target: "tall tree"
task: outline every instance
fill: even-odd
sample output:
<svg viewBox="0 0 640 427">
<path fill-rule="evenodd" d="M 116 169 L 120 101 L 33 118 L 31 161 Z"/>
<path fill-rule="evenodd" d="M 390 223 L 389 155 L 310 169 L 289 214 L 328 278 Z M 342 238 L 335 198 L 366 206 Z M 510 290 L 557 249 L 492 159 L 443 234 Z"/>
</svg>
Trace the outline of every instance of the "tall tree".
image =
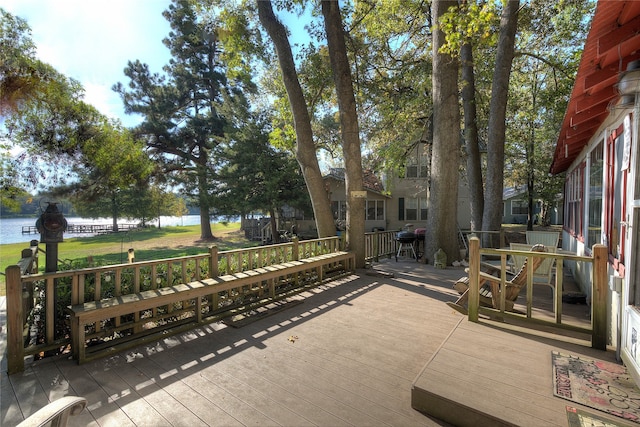
<svg viewBox="0 0 640 427">
<path fill-rule="evenodd" d="M 363 190 L 363 175 L 361 149 L 357 112 L 351 73 L 344 37 L 344 31 L 338 0 L 323 0 L 321 4 L 331 63 L 339 107 L 342 139 L 342 151 L 344 155 L 347 212 L 346 219 L 347 242 L 349 249 L 356 253 L 356 266 L 363 269 L 365 262 L 365 244 L 364 240 L 365 226 L 365 199 L 361 194 Z"/>
<path fill-rule="evenodd" d="M 549 208 L 556 204 L 564 182 L 562 176 L 548 176 L 548 169 L 552 159 L 556 133 L 564 117 L 566 103 L 557 101 L 569 99 L 589 22 L 582 17 L 591 16 L 595 3 L 589 0 L 560 3 L 536 0 L 528 3 L 519 13 L 519 26 L 508 107 L 509 124 L 507 131 L 505 170 L 505 184 L 513 186 L 525 186 L 528 202 L 528 229 L 532 229 L 537 217 L 544 223 L 550 221 Z M 534 210 L 541 201 L 540 217 Z"/>
<path fill-rule="evenodd" d="M 494 75 L 493 76 L 488 129 L 487 154 L 487 171 L 484 210 L 482 223 L 483 231 L 497 231 L 501 229 L 503 210 L 504 165 L 505 155 L 506 112 L 509 89 L 509 83 L 515 48 L 515 40 L 520 0 L 508 0 L 502 12 Z M 494 234 L 485 234 L 482 239 L 485 247 L 496 247 L 500 245 Z"/>
<path fill-rule="evenodd" d="M 286 27 L 275 17 L 271 0 L 256 0 L 260 21 L 274 44 L 282 76 L 293 116 L 296 138 L 295 154 L 305 180 L 311 199 L 319 237 L 326 237 L 335 235 L 335 225 L 327 192 L 325 188 L 316 153 L 310 116 L 305 98 L 299 81 Z"/>
<path fill-rule="evenodd" d="M 434 254 L 440 247 L 444 250 L 450 262 L 457 258 L 459 251 L 457 235 L 457 203 L 460 155 L 460 116 L 458 100 L 458 58 L 439 50 L 445 43 L 444 33 L 436 23 L 437 28 L 433 32 L 433 115 L 433 143 L 431 163 L 429 213 L 427 221 L 427 234 L 425 238 L 425 259 L 432 263 Z M 432 15 L 436 21 L 451 8 L 457 8 L 458 4 L 456 0 L 450 1 L 433 1 L 432 6 Z"/>
<path fill-rule="evenodd" d="M 147 66 L 137 61 L 128 63 L 125 73 L 130 79 L 129 88 L 119 83 L 113 88 L 122 95 L 126 112 L 142 114 L 145 120 L 136 131 L 145 136 L 148 146 L 157 159 L 163 161 L 165 169 L 195 201 L 200 210 L 201 239 L 213 239 L 209 218 L 212 210 L 212 191 L 216 180 L 215 159 L 211 158 L 216 148 L 224 139 L 224 129 L 227 119 L 220 112 L 220 105 L 225 102 L 225 96 L 232 97 L 236 92 L 254 89 L 245 73 L 236 73 L 232 82 L 227 79 L 228 69 L 222 61 L 221 32 L 214 13 L 198 13 L 193 3 L 187 0 L 174 0 L 164 15 L 170 23 L 172 30 L 168 38 L 164 40 L 172 55 L 171 62 L 164 69 L 165 75 L 151 74 Z"/>
<path fill-rule="evenodd" d="M 413 0 L 387 0 L 383 2 L 369 1 L 354 2 L 354 13 L 350 20 L 348 45 L 359 111 L 359 125 L 365 148 L 363 154 L 366 167 L 395 174 L 404 167 L 408 155 L 418 143 L 431 142 L 432 97 L 431 64 L 432 59 L 431 38 L 431 11 L 426 2 Z"/>
<path fill-rule="evenodd" d="M 460 55 L 462 72 L 461 73 L 461 80 L 462 88 L 461 92 L 464 115 L 464 135 L 466 151 L 466 165 L 467 181 L 469 189 L 471 220 L 470 229 L 478 231 L 482 229 L 482 218 L 484 207 L 484 192 L 482 174 L 482 167 L 479 136 L 477 120 L 477 111 L 475 91 L 475 79 L 473 53 L 473 48 L 471 42 L 465 42 L 461 47 Z"/>
</svg>

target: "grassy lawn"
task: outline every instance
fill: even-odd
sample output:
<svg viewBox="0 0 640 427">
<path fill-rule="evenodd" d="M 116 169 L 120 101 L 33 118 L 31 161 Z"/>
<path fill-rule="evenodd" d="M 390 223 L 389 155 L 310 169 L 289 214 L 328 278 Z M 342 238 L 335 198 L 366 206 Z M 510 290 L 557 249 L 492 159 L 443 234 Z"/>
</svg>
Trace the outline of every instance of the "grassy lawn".
<svg viewBox="0 0 640 427">
<path fill-rule="evenodd" d="M 211 245 L 216 244 L 222 251 L 258 245 L 245 238 L 239 223 L 213 223 L 212 228 L 213 233 L 216 238 L 212 241 L 200 241 L 200 225 L 156 228 L 143 229 L 124 233 L 117 233 L 91 237 L 75 238 L 66 238 L 58 247 L 59 270 L 70 269 L 85 265 L 88 256 L 92 257 L 95 265 L 105 265 L 127 263 L 127 252 L 129 248 L 134 248 L 136 261 L 141 261 L 168 258 L 205 253 Z M 16 263 L 20 258 L 21 251 L 29 245 L 23 243 L 0 245 L 0 296 L 6 295 L 4 272 L 8 266 Z M 45 264 L 45 254 L 41 252 L 39 265 L 42 269 Z M 40 244 L 40 249 L 45 251 L 45 244 Z"/>
</svg>

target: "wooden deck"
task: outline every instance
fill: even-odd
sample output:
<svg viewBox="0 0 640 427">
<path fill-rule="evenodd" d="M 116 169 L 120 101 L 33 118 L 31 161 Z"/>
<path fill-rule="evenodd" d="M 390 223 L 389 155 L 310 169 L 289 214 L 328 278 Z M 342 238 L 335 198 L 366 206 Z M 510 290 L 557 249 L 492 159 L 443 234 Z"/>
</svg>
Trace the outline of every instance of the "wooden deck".
<svg viewBox="0 0 640 427">
<path fill-rule="evenodd" d="M 70 394 L 88 398 L 87 410 L 70 421 L 71 426 L 184 426 L 270 425 L 299 426 L 307 425 L 444 426 L 448 424 L 411 408 L 425 404 L 431 412 L 452 411 L 459 415 L 454 424 L 478 426 L 477 420 L 498 420 L 495 425 L 567 425 L 564 400 L 552 397 L 550 351 L 556 349 L 612 360 L 613 352 L 594 352 L 574 337 L 528 333 L 493 322 L 473 324 L 443 303 L 458 298 L 451 284 L 465 273 L 462 268 L 437 269 L 411 260 L 386 261 L 375 265 L 376 271 L 393 273 L 393 277 L 364 270 L 304 294 L 276 313 L 250 322 L 238 322 L 235 327 L 218 323 L 79 366 L 67 354 L 30 363 L 24 373 L 7 376 L 4 349 L 5 309 L 0 305 L 0 344 L 3 356 L 2 362 L 0 426 L 13 426 L 49 402 Z M 512 404 L 499 403 L 506 396 L 511 397 Z"/>
</svg>

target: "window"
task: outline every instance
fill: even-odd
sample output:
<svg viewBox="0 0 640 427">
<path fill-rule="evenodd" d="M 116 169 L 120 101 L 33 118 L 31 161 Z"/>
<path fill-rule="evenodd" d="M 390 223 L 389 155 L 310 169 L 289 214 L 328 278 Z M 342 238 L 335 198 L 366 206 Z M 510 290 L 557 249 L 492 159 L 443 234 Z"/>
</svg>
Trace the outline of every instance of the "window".
<svg viewBox="0 0 640 427">
<path fill-rule="evenodd" d="M 420 220 L 425 221 L 427 220 L 427 199 L 425 198 L 421 198 L 419 199 L 420 213 Z"/>
<path fill-rule="evenodd" d="M 567 230 L 577 237 L 582 237 L 582 197 L 583 191 L 584 169 L 585 165 L 583 163 L 569 174 L 566 179 L 565 187 L 566 207 L 564 225 Z"/>
<path fill-rule="evenodd" d="M 603 174 L 603 144 L 601 141 L 589 155 L 590 163 L 589 163 L 588 216 L 588 234 L 586 244 L 588 248 L 595 244 L 602 242 L 602 226 Z"/>
<path fill-rule="evenodd" d="M 385 220 L 384 209 L 384 200 L 366 200 L 366 220 Z"/>
<path fill-rule="evenodd" d="M 332 210 L 334 219 L 339 220 L 346 220 L 346 201 L 333 201 L 332 204 Z"/>
<path fill-rule="evenodd" d="M 514 215 L 527 215 L 528 213 L 528 202 L 525 200 L 512 200 L 511 205 L 511 214 Z"/>
<path fill-rule="evenodd" d="M 384 200 L 366 200 L 365 208 L 366 216 L 366 220 L 385 220 Z M 333 216 L 335 220 L 346 220 L 346 211 L 347 213 L 346 201 L 334 201 L 331 203 Z"/>
<path fill-rule="evenodd" d="M 411 154 L 408 156 L 407 160 L 405 178 L 426 178 L 428 175 L 428 156 L 426 152 L 427 146 L 426 144 L 418 144 Z"/>
<path fill-rule="evenodd" d="M 410 221 L 411 220 L 417 220 L 418 204 L 418 199 L 412 198 L 409 198 L 405 199 L 405 216 L 406 220 Z"/>
<path fill-rule="evenodd" d="M 417 221 L 415 220 L 426 221 L 427 219 L 427 202 L 426 198 L 399 198 L 399 212 L 398 219 L 402 221 Z"/>
</svg>

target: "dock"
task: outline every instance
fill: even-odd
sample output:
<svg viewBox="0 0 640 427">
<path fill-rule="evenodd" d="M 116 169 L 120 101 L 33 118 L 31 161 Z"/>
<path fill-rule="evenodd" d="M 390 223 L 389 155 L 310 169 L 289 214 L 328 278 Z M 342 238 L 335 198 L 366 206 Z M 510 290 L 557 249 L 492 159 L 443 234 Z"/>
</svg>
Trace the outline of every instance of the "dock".
<svg viewBox="0 0 640 427">
<path fill-rule="evenodd" d="M 65 233 L 74 234 L 106 234 L 115 232 L 114 229 L 113 224 L 68 224 Z M 137 224 L 118 224 L 117 232 L 125 232 L 138 229 L 141 227 Z M 22 226 L 22 234 L 39 234 L 37 227 L 35 226 Z"/>
</svg>

